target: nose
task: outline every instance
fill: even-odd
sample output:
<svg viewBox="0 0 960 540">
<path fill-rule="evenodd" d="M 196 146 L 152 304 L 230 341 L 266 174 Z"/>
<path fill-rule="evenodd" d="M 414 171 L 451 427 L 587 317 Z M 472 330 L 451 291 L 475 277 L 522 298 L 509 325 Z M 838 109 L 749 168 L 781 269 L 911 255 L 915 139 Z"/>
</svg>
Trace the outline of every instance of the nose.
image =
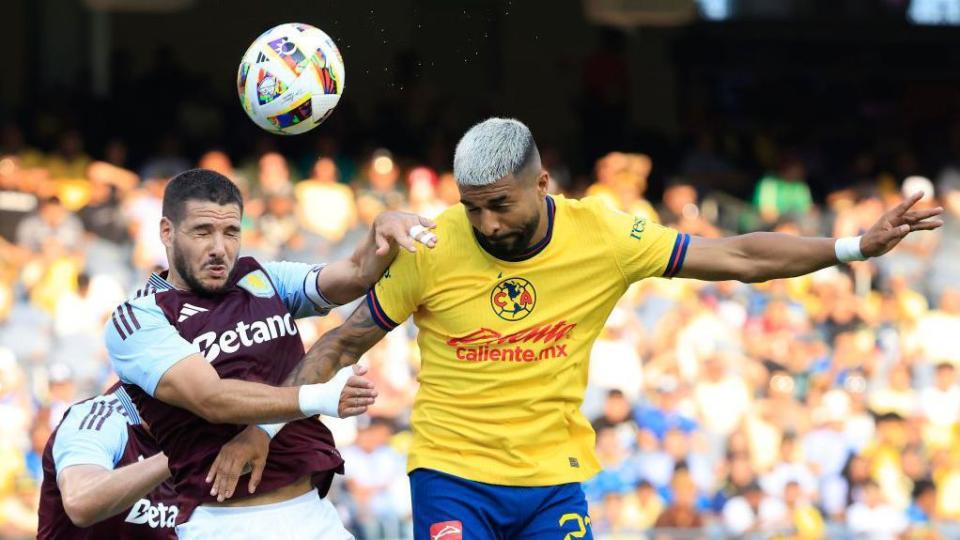
<svg viewBox="0 0 960 540">
<path fill-rule="evenodd" d="M 501 225 L 497 216 L 495 213 L 485 209 L 481 210 L 480 226 L 479 228 L 482 235 L 486 237 L 496 237 L 501 229 Z"/>
<path fill-rule="evenodd" d="M 218 233 L 213 235 L 213 240 L 210 246 L 210 249 L 208 255 L 212 258 L 222 258 L 225 256 L 226 246 L 224 236 L 223 234 Z"/>
</svg>

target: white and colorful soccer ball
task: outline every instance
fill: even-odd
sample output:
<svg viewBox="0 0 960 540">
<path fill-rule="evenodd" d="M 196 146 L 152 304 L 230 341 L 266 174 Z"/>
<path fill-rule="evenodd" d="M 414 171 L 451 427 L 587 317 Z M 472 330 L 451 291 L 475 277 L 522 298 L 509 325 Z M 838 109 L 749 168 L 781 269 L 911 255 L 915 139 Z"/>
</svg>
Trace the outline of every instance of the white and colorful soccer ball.
<svg viewBox="0 0 960 540">
<path fill-rule="evenodd" d="M 273 133 L 288 135 L 304 133 L 320 124 L 332 113 L 343 92 L 345 77 L 344 63 L 338 49 L 331 38 L 318 28 L 303 23 L 289 23 L 279 25 L 261 34 L 246 51 L 239 66 L 237 81 L 238 93 L 244 110 L 257 125 Z"/>
</svg>

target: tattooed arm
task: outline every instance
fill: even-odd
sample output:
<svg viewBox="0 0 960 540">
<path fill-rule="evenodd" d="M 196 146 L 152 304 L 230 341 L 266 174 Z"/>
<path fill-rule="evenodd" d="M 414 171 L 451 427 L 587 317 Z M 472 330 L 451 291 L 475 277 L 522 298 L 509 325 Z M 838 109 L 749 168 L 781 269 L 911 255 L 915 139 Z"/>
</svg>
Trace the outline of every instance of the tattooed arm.
<svg viewBox="0 0 960 540">
<path fill-rule="evenodd" d="M 355 364 L 363 354 L 387 334 L 374 322 L 367 302 L 363 302 L 342 325 L 327 332 L 314 344 L 281 385 L 296 387 L 301 385 L 328 382 L 342 368 Z M 275 428 L 274 434 L 282 428 L 282 423 L 260 428 L 251 426 L 236 438 L 248 437 L 246 447 L 231 448 L 229 444 L 221 450 L 208 473 L 207 482 L 212 484 L 211 495 L 217 495 L 220 501 L 231 498 L 239 478 L 248 464 L 256 471 L 261 471 L 266 460 L 266 449 L 270 442 L 264 432 L 269 427 Z M 362 369 L 349 378 L 341 393 L 338 413 L 341 418 L 363 414 L 376 395 L 370 382 L 361 377 L 364 373 Z M 259 480 L 259 473 L 251 479 L 250 487 L 254 489 Z M 238 457 L 232 456 L 245 448 L 254 449 Z"/>
<path fill-rule="evenodd" d="M 284 386 L 292 386 L 324 382 L 329 381 L 340 369 L 355 364 L 362 355 L 385 336 L 387 332 L 374 322 L 368 303 L 363 301 L 342 325 L 327 332 L 311 347 L 302 360 L 293 370 L 282 384 Z"/>
</svg>

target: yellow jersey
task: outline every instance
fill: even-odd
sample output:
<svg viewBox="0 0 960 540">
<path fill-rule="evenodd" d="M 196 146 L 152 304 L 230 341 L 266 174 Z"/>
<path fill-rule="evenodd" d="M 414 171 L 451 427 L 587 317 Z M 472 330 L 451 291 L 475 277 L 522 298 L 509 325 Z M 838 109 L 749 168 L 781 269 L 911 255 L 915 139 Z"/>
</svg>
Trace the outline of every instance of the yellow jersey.
<svg viewBox="0 0 960 540">
<path fill-rule="evenodd" d="M 579 412 L 588 378 L 588 364 L 591 348 L 612 309 L 631 283 L 650 276 L 673 276 L 681 268 L 690 238 L 671 229 L 616 211 L 594 197 L 581 200 L 547 197 L 549 225 L 547 235 L 524 255 L 509 261 L 496 258 L 481 248 L 462 205 L 452 206 L 437 218 L 437 247 L 401 253 L 366 297 L 375 322 L 388 331 L 413 314 L 421 355 L 420 385 L 411 416 L 413 440 L 408 459 L 408 470 L 427 468 L 475 481 L 508 486 L 545 486 L 586 480 L 601 470 L 593 451 L 595 435 L 588 420 Z"/>
</svg>

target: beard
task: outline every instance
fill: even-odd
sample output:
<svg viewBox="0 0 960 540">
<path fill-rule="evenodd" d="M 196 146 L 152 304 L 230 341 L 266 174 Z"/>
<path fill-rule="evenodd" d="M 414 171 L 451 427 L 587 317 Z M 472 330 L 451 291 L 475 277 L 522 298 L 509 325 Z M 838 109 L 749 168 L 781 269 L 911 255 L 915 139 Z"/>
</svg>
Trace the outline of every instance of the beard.
<svg viewBox="0 0 960 540">
<path fill-rule="evenodd" d="M 477 233 L 478 238 L 480 238 L 484 249 L 496 257 L 502 259 L 509 259 L 516 258 L 524 254 L 530 247 L 531 241 L 536 233 L 540 220 L 540 214 L 538 210 L 527 222 L 523 223 L 519 231 L 511 234 L 496 241 L 493 241 Z"/>
<path fill-rule="evenodd" d="M 179 275 L 189 287 L 190 291 L 200 296 L 210 297 L 215 296 L 219 296 L 225 293 L 229 283 L 231 283 L 237 268 L 235 263 L 231 268 L 227 276 L 222 285 L 211 287 L 204 285 L 197 276 L 190 271 L 189 265 L 183 255 L 182 251 L 177 249 L 174 244 L 173 255 L 173 265 Z M 216 260 L 208 261 L 204 264 L 211 264 L 226 265 L 225 259 L 218 259 Z"/>
</svg>

